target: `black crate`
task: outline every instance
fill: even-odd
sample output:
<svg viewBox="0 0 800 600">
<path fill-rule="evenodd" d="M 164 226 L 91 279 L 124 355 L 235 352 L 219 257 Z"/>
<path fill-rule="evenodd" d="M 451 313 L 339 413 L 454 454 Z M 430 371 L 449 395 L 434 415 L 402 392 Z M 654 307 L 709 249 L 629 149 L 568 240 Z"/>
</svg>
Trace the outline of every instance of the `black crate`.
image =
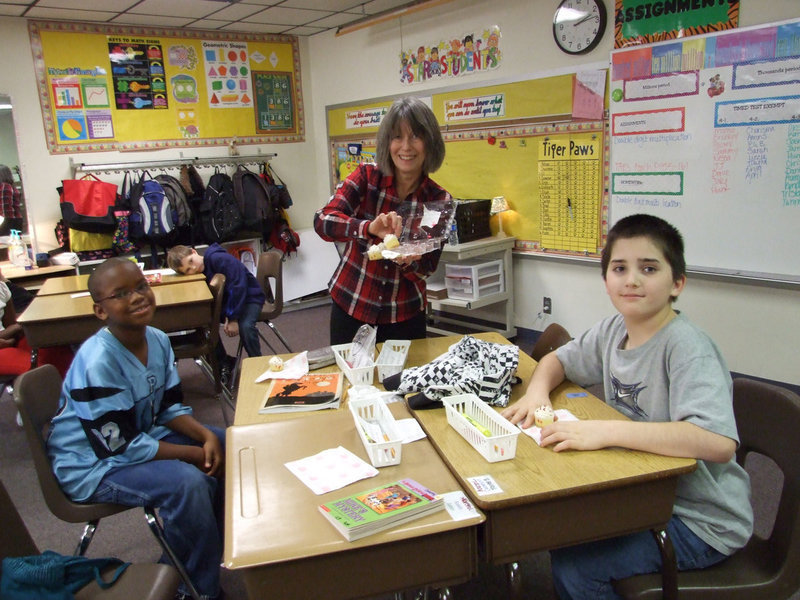
<svg viewBox="0 0 800 600">
<path fill-rule="evenodd" d="M 491 236 L 490 224 L 490 220 L 491 199 L 455 199 L 456 215 L 456 220 L 458 236 L 458 242 L 463 243 Z"/>
</svg>

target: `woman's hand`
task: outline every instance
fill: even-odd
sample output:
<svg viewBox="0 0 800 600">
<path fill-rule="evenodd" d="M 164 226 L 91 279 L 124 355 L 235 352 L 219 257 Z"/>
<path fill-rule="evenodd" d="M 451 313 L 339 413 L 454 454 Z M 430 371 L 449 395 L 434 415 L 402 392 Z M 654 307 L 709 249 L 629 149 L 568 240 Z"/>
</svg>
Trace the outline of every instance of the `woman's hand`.
<svg viewBox="0 0 800 600">
<path fill-rule="evenodd" d="M 387 235 L 392 234 L 399 236 L 402 231 L 402 218 L 393 211 L 392 212 L 379 214 L 369 225 L 367 229 L 370 234 L 383 240 Z"/>
</svg>

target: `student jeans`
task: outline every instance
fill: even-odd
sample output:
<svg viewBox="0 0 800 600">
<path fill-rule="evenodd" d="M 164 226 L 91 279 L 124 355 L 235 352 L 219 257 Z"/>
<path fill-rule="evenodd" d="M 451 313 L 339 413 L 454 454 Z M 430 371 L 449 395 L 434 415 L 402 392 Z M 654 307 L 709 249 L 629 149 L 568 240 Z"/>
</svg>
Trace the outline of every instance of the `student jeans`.
<svg viewBox="0 0 800 600">
<path fill-rule="evenodd" d="M 660 572 L 662 563 L 660 552 L 651 532 L 645 531 L 632 534 L 555 550 L 550 552 L 554 584 L 560 600 L 600 600 L 621 598 L 614 591 L 611 581 L 641 574 Z M 675 550 L 678 570 L 698 569 L 710 566 L 724 559 L 725 555 L 714 549 L 699 538 L 674 515 L 667 526 L 667 532 Z"/>
<path fill-rule="evenodd" d="M 256 325 L 261 313 L 262 304 L 254 303 L 247 303 L 238 319 L 239 335 L 245 349 L 249 357 L 262 356 L 259 335 Z M 223 366 L 227 354 L 221 340 L 217 345 L 216 350 L 217 358 Z"/>
<path fill-rule="evenodd" d="M 188 574 L 197 590 L 205 598 L 215 598 L 219 593 L 220 567 L 223 545 L 224 501 L 224 482 L 208 476 L 196 467 L 178 460 L 158 460 L 121 467 L 106 474 L 90 500 L 94 502 L 105 502 L 133 506 L 149 506 L 157 508 L 164 527 L 165 537 L 179 559 L 183 562 Z M 177 433 L 172 433 L 161 439 L 166 442 L 189 445 L 201 445 L 196 441 Z M 206 426 L 220 439 L 224 456 L 225 433 L 221 428 Z M 188 593 L 181 582 L 180 592 Z M 160 562 L 169 562 L 165 556 Z"/>
</svg>

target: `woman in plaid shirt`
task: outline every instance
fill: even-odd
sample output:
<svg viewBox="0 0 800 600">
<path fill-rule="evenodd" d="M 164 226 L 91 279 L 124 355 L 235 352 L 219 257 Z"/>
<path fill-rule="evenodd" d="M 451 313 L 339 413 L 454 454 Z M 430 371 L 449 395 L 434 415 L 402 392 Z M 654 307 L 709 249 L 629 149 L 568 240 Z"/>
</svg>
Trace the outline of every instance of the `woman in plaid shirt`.
<svg viewBox="0 0 800 600">
<path fill-rule="evenodd" d="M 0 214 L 5 220 L 0 235 L 7 235 L 10 229 L 21 229 L 22 223 L 22 217 L 20 205 L 20 195 L 19 190 L 15 187 L 12 173 L 10 168 L 5 165 L 0 165 Z"/>
<path fill-rule="evenodd" d="M 407 214 L 419 214 L 425 205 L 441 210 L 441 203 L 452 203 L 449 193 L 429 178 L 429 174 L 437 170 L 444 160 L 445 149 L 438 123 L 431 109 L 417 97 L 406 97 L 395 101 L 382 119 L 377 136 L 376 163 L 362 164 L 338 186 L 330 201 L 315 214 L 314 227 L 323 240 L 345 243 L 340 263 L 329 282 L 332 304 L 330 327 L 331 344 L 350 343 L 360 326 L 366 323 L 377 327 L 377 342 L 389 339 L 417 339 L 426 337 L 425 278 L 435 271 L 441 254 L 441 249 L 426 254 L 370 261 L 366 252 L 370 246 L 380 243 L 389 233 L 401 238 L 405 226 L 398 212 L 403 205 Z"/>
</svg>

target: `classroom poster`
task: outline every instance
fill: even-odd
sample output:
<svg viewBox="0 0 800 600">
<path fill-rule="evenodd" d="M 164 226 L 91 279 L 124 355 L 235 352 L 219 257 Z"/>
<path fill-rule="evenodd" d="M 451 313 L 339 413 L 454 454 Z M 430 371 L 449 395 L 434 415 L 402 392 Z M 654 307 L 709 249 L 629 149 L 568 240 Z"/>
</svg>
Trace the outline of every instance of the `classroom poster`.
<svg viewBox="0 0 800 600">
<path fill-rule="evenodd" d="M 179 29 L 141 28 L 62 22 L 28 21 L 48 147 L 51 153 L 68 153 L 105 150 L 128 150 L 203 145 L 228 145 L 234 141 L 244 144 L 303 141 L 304 127 L 297 38 L 293 36 L 263 35 Z M 256 92 L 256 84 L 263 84 L 266 76 L 274 83 L 268 96 Z"/>
</svg>

